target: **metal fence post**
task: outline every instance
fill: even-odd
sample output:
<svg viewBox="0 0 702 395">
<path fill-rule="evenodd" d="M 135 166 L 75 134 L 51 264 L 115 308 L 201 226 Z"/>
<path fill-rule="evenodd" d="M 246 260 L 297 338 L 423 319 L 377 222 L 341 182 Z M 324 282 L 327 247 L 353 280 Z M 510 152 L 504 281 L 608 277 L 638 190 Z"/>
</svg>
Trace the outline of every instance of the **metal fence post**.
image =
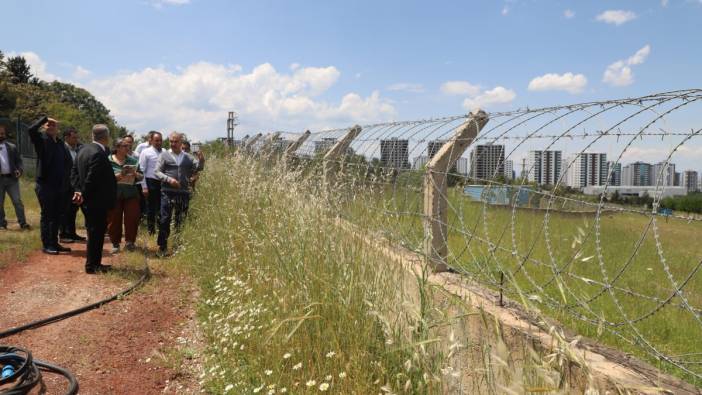
<svg viewBox="0 0 702 395">
<path fill-rule="evenodd" d="M 309 137 L 311 133 L 308 129 L 294 142 L 286 148 L 283 154 L 283 163 L 286 168 L 290 165 L 290 162 L 294 156 L 296 152 Z"/>
<path fill-rule="evenodd" d="M 244 146 L 244 150 L 245 152 L 249 152 L 253 149 L 253 145 L 263 136 L 261 135 L 263 134 L 259 133 L 257 135 L 247 140 Z"/>
<path fill-rule="evenodd" d="M 340 140 L 325 154 L 323 159 L 325 188 L 332 188 L 336 181 L 336 174 L 339 169 L 339 162 L 350 146 L 353 140 L 360 134 L 362 130 L 361 126 L 357 125 L 350 129 L 344 137 Z"/>
<path fill-rule="evenodd" d="M 424 178 L 424 216 L 423 220 L 424 232 L 424 250 L 427 262 L 432 268 L 434 272 L 443 272 L 449 269 L 446 263 L 448 252 L 448 199 L 447 174 L 449 170 L 466 150 L 481 130 L 489 120 L 488 116 L 483 110 L 471 113 L 467 121 L 457 129 L 456 134 L 446 142 L 426 166 L 426 172 Z"/>
</svg>

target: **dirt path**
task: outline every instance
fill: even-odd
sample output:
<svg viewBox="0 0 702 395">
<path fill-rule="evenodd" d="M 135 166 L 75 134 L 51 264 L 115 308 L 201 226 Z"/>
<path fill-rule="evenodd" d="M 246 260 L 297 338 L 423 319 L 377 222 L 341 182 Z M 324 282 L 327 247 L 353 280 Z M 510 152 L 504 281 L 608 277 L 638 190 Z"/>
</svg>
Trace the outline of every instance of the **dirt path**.
<svg viewBox="0 0 702 395">
<path fill-rule="evenodd" d="M 188 361 L 197 354 L 197 340 L 193 309 L 194 289 L 184 277 L 160 269 L 158 261 L 150 263 L 154 275 L 147 285 L 132 295 L 76 317 L 0 340 L 0 344 L 19 346 L 30 349 L 36 358 L 51 362 L 69 369 L 78 377 L 82 394 L 149 394 L 198 392 L 196 372 L 186 367 L 197 363 Z M 139 255 L 131 254 L 129 259 L 121 255 L 112 258 L 106 250 L 104 261 L 118 269 L 117 274 L 99 275 L 87 275 L 84 271 L 85 243 L 69 244 L 74 251 L 69 255 L 50 256 L 37 252 L 31 253 L 26 262 L 11 264 L 0 270 L 0 331 L 38 319 L 43 318 L 99 300 L 127 287 L 139 274 L 126 263 L 138 259 Z M 49 376 L 46 381 L 52 394 L 63 394 L 63 380 Z"/>
</svg>

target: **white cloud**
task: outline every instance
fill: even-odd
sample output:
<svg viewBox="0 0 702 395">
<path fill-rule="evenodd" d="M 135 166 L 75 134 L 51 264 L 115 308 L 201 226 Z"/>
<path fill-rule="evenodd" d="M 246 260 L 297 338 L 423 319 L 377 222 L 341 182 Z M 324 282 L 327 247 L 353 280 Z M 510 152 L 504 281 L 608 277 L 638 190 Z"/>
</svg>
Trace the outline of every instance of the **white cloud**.
<svg viewBox="0 0 702 395">
<path fill-rule="evenodd" d="M 451 95 L 458 95 L 475 96 L 480 93 L 480 86 L 472 84 L 466 81 L 447 81 L 441 85 L 441 90 L 444 94 Z"/>
<path fill-rule="evenodd" d="M 47 71 L 47 67 L 46 62 L 41 59 L 39 55 L 35 53 L 30 51 L 17 53 L 13 52 L 8 52 L 5 57 L 23 56 L 27 63 L 31 67 L 31 71 L 33 75 L 45 81 L 49 82 L 59 80 L 59 77 Z"/>
<path fill-rule="evenodd" d="M 305 128 L 315 129 L 326 127 L 387 121 L 396 117 L 396 109 L 376 91 L 365 97 L 352 93 L 345 94 L 337 104 L 317 98 L 326 92 L 339 80 L 340 72 L 334 67 L 299 67 L 289 73 L 278 72 L 271 64 L 264 63 L 245 73 L 239 65 L 222 65 L 199 61 L 175 72 L 161 67 L 145 69 L 92 80 L 83 85 L 98 97 L 113 113 L 120 123 L 138 131 L 151 130 L 180 130 L 198 139 L 207 139 L 223 135 L 227 111 L 238 111 L 244 130 L 254 132 L 261 130 L 295 130 Z"/>
<path fill-rule="evenodd" d="M 646 59 L 650 53 L 650 45 L 647 44 L 642 48 L 637 51 L 634 55 L 627 60 L 628 65 L 637 65 L 643 63 Z"/>
<path fill-rule="evenodd" d="M 569 9 L 566 9 L 563 14 L 566 19 L 571 19 L 575 17 L 575 12 Z"/>
<path fill-rule="evenodd" d="M 613 86 L 626 86 L 632 84 L 634 81 L 633 74 L 631 66 L 644 63 L 650 53 L 651 49 L 650 45 L 647 44 L 636 52 L 634 55 L 625 60 L 620 60 L 610 64 L 604 72 L 603 81 Z"/>
<path fill-rule="evenodd" d="M 574 74 L 569 72 L 561 75 L 553 73 L 549 73 L 531 80 L 528 86 L 529 91 L 543 91 L 556 90 L 565 91 L 574 94 L 582 92 L 587 84 L 587 78 L 582 74 Z"/>
<path fill-rule="evenodd" d="M 501 12 L 501 15 L 506 16 L 510 11 L 511 10 L 509 6 L 508 5 L 504 5 Z"/>
<path fill-rule="evenodd" d="M 503 104 L 512 102 L 516 98 L 516 94 L 513 90 L 505 88 L 501 86 L 498 86 L 490 90 L 484 91 L 476 96 L 466 98 L 463 103 L 463 107 L 468 110 L 471 111 L 479 108 L 482 109 L 489 107 L 496 104 Z"/>
<path fill-rule="evenodd" d="M 86 78 L 93 74 L 92 73 L 91 71 L 79 65 L 75 67 L 75 68 L 72 75 L 74 79 L 81 80 Z"/>
<path fill-rule="evenodd" d="M 390 91 L 399 91 L 413 93 L 420 93 L 424 92 L 424 88 L 422 84 L 414 83 L 396 83 L 385 88 Z"/>
<path fill-rule="evenodd" d="M 616 25 L 620 25 L 630 21 L 636 18 L 637 16 L 634 12 L 625 10 L 607 10 L 596 16 L 596 20 L 602 22 Z"/>
<path fill-rule="evenodd" d="M 190 0 L 151 0 L 150 3 L 154 7 L 159 9 L 165 6 L 178 6 L 190 4 Z"/>
<path fill-rule="evenodd" d="M 667 7 L 669 2 L 668 0 L 661 0 L 661 6 L 663 7 Z"/>
</svg>

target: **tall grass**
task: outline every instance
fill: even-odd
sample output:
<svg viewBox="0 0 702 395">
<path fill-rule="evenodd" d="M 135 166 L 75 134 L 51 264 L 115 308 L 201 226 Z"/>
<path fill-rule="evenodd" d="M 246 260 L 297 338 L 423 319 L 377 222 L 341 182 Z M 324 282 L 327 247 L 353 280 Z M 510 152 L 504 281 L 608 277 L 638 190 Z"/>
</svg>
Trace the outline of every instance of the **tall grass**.
<svg viewBox="0 0 702 395">
<path fill-rule="evenodd" d="M 199 282 L 202 290 L 198 313 L 207 340 L 205 373 L 200 377 L 203 388 L 209 393 L 312 393 L 325 392 L 349 394 L 403 393 L 407 394 L 563 392 L 568 389 L 570 362 L 574 360 L 587 371 L 585 364 L 569 350 L 573 347 L 560 337 L 560 348 L 544 356 L 524 344 L 519 350 L 507 348 L 498 322 L 476 311 L 453 296 L 437 295 L 438 290 L 428 284 L 426 271 L 412 275 L 388 259 L 387 254 L 367 242 L 375 228 L 362 222 L 350 228 L 335 220 L 341 197 L 320 189 L 318 168 L 303 167 L 293 172 L 241 155 L 228 158 L 210 159 L 191 206 L 190 217 L 180 237 L 173 263 L 190 269 Z"/>
<path fill-rule="evenodd" d="M 181 236 L 182 244 L 174 261 L 189 266 L 198 277 L 203 291 L 199 313 L 209 342 L 203 386 L 212 393 L 313 393 L 327 391 L 335 393 L 440 393 L 442 385 L 440 379 L 441 357 L 429 341 L 421 312 L 417 316 L 385 314 L 397 310 L 400 274 L 386 263 L 386 258 L 366 246 L 362 239 L 340 229 L 328 218 L 325 200 L 309 195 L 305 186 L 282 178 L 272 178 L 271 174 L 239 157 L 226 161 L 210 161 L 191 208 L 190 221 Z"/>
</svg>

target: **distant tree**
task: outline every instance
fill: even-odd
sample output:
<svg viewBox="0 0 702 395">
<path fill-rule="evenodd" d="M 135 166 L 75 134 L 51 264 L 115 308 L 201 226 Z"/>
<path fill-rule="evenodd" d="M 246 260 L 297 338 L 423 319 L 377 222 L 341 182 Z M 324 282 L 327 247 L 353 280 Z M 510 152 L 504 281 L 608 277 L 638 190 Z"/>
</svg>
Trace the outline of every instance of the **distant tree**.
<svg viewBox="0 0 702 395">
<path fill-rule="evenodd" d="M 16 107 L 17 97 L 14 93 L 10 88 L 9 84 L 6 83 L 0 80 L 0 116 L 8 116 Z"/>
<path fill-rule="evenodd" d="M 9 58 L 5 61 L 5 68 L 10 75 L 10 79 L 13 83 L 18 84 L 24 84 L 29 83 L 33 76 L 31 72 L 31 68 L 24 57 L 20 56 L 17 56 Z"/>
</svg>

